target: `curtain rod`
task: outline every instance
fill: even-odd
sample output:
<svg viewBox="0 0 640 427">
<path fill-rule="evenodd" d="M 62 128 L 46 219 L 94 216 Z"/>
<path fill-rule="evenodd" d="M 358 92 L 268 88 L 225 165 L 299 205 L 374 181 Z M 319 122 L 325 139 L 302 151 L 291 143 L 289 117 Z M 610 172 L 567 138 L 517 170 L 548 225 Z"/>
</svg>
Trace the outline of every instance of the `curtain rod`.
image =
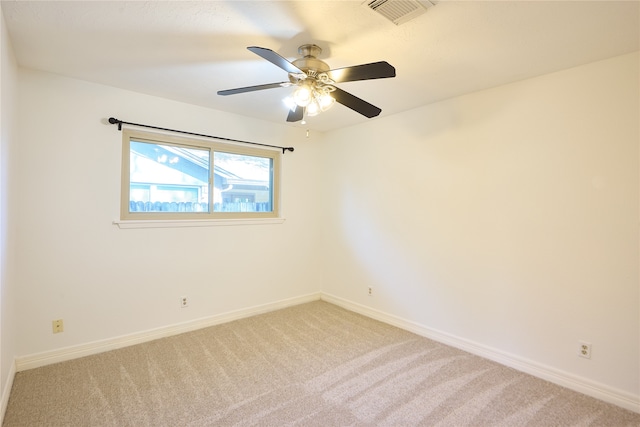
<svg viewBox="0 0 640 427">
<path fill-rule="evenodd" d="M 159 130 L 168 131 L 178 133 L 215 139 L 246 144 L 256 145 L 261 146 L 281 149 L 283 154 L 287 151 L 294 152 L 294 147 L 285 147 L 265 144 L 247 141 L 233 139 L 215 136 L 184 131 L 171 129 L 148 125 L 127 122 L 111 117 L 107 120 L 111 124 L 118 124 L 118 130 L 121 131 L 123 124 L 137 126 Z"/>
</svg>

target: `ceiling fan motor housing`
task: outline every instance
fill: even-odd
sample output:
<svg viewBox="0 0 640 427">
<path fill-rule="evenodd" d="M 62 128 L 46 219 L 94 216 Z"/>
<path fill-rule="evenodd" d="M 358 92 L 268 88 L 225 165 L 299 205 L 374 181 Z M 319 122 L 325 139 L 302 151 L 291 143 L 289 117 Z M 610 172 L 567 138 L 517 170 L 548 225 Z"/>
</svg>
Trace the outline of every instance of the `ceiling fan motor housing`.
<svg viewBox="0 0 640 427">
<path fill-rule="evenodd" d="M 320 74 L 331 70 L 327 63 L 317 58 L 322 51 L 320 47 L 314 44 L 306 44 L 299 47 L 298 51 L 303 57 L 295 60 L 291 63 L 303 71 L 304 71 L 307 76 L 305 77 L 316 78 Z M 302 77 L 293 73 L 289 73 L 290 82 L 297 83 Z"/>
</svg>

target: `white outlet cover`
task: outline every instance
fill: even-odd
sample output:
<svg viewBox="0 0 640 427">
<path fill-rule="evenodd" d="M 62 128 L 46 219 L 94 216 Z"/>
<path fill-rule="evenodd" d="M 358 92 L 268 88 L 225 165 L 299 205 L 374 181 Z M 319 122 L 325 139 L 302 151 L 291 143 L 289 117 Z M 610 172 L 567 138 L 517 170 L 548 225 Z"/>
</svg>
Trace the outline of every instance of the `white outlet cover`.
<svg viewBox="0 0 640 427">
<path fill-rule="evenodd" d="M 578 344 L 578 355 L 581 357 L 589 359 L 591 358 L 592 347 L 591 343 L 583 341 L 579 341 Z"/>
</svg>

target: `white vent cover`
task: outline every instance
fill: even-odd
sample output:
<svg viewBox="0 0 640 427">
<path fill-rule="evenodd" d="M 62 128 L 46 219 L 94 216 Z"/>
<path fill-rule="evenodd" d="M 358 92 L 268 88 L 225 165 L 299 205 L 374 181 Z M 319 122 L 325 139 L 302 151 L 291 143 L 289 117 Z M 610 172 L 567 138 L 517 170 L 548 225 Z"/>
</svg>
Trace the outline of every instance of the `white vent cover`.
<svg viewBox="0 0 640 427">
<path fill-rule="evenodd" d="M 404 23 L 421 15 L 427 11 L 427 6 L 422 2 L 414 0 L 369 0 L 365 2 L 367 7 L 376 12 L 377 12 L 397 25 Z M 429 6 L 433 6 L 433 2 L 427 2 Z"/>
</svg>

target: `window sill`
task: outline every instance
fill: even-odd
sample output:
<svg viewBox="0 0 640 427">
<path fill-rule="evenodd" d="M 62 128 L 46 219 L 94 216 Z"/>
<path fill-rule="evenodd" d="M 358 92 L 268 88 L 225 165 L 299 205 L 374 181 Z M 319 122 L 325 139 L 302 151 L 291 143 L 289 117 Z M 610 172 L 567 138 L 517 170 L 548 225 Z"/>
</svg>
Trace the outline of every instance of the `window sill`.
<svg viewBox="0 0 640 427">
<path fill-rule="evenodd" d="M 279 224 L 284 223 L 285 218 L 253 218 L 249 219 L 218 219 L 196 220 L 116 220 L 112 223 L 122 229 L 158 228 L 202 227 L 223 226 L 254 225 Z"/>
</svg>

